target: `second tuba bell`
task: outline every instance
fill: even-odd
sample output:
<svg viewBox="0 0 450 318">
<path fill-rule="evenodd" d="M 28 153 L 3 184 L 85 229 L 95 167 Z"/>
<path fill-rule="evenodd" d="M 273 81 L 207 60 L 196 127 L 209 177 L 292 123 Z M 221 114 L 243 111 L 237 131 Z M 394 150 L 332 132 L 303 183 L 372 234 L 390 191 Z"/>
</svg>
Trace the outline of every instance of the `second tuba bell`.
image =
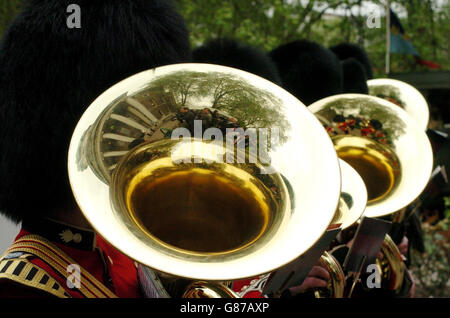
<svg viewBox="0 0 450 318">
<path fill-rule="evenodd" d="M 368 203 L 364 215 L 368 217 L 377 218 L 390 216 L 401 210 L 414 201 L 424 189 L 430 178 L 433 161 L 433 155 L 429 140 L 422 127 L 402 108 L 384 99 L 368 95 L 352 94 L 342 94 L 323 99 L 313 104 L 309 107 L 323 124 L 333 142 L 339 157 L 350 164 L 362 176 L 368 192 Z M 378 266 L 383 274 L 386 286 L 393 290 L 397 289 L 402 282 L 404 271 L 404 264 L 396 246 L 387 234 L 382 249 L 382 257 L 378 261 Z"/>
</svg>

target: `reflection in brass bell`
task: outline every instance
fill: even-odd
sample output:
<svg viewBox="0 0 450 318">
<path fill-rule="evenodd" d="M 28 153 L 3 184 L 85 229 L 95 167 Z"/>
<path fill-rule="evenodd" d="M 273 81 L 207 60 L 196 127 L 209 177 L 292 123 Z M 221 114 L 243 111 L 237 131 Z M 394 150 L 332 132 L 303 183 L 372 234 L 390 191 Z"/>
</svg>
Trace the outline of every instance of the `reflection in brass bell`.
<svg viewBox="0 0 450 318">
<path fill-rule="evenodd" d="M 405 110 L 416 122 L 419 127 L 425 131 L 427 129 L 430 115 L 429 112 L 429 108 L 426 100 L 422 94 L 415 88 L 409 84 L 398 80 L 387 78 L 380 78 L 367 81 L 370 95 L 379 97 L 389 101 Z"/>
</svg>

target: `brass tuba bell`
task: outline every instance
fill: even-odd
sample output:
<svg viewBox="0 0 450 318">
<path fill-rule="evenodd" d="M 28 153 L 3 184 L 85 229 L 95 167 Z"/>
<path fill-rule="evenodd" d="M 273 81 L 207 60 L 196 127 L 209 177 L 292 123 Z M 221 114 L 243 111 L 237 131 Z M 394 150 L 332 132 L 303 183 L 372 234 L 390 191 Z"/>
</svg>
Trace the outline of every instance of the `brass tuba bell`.
<svg viewBox="0 0 450 318">
<path fill-rule="evenodd" d="M 304 105 L 280 87 L 255 75 L 227 67 L 205 64 L 180 64 L 161 67 L 136 74 L 111 87 L 90 105 L 80 120 L 73 134 L 68 157 L 68 171 L 74 195 L 87 220 L 112 245 L 139 263 L 160 273 L 193 281 L 205 281 L 212 284 L 240 279 L 270 272 L 290 262 L 309 249 L 325 232 L 332 220 L 339 202 L 341 179 L 338 159 L 332 143 L 320 123 Z"/>
<path fill-rule="evenodd" d="M 379 217 L 391 214 L 403 208 L 412 202 L 424 189 L 430 177 L 433 161 L 433 156 L 431 146 L 426 134 L 404 110 L 388 101 L 380 98 L 367 95 L 353 94 L 342 94 L 323 99 L 313 104 L 309 108 L 323 124 L 334 144 L 339 157 L 350 164 L 360 174 L 364 181 L 368 192 L 368 203 L 365 213 L 366 217 Z"/>
<path fill-rule="evenodd" d="M 389 216 L 401 210 L 416 199 L 424 189 L 428 182 L 431 174 L 433 159 L 431 146 L 422 126 L 412 119 L 404 109 L 384 99 L 368 95 L 352 94 L 342 94 L 323 99 L 313 104 L 309 108 L 323 124 L 334 144 L 339 157 L 350 164 L 362 176 L 368 192 L 368 202 L 364 215 L 375 218 Z M 378 262 L 383 264 L 383 270 L 385 279 L 396 277 L 396 281 L 393 285 L 398 286 L 402 279 L 404 270 L 404 265 L 397 248 L 387 234 L 382 250 L 383 258 Z"/>
</svg>

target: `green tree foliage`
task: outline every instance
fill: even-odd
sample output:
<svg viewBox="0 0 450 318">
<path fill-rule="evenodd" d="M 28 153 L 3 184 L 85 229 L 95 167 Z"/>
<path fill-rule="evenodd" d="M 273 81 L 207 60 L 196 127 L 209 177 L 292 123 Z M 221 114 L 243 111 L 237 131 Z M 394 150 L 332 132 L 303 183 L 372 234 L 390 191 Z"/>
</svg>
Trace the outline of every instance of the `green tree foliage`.
<svg viewBox="0 0 450 318">
<path fill-rule="evenodd" d="M 197 45 L 202 43 L 207 39 L 217 37 L 231 37 L 240 39 L 246 42 L 263 48 L 267 50 L 284 43 L 297 39 L 301 36 L 307 38 L 312 32 L 312 27 L 321 20 L 327 9 L 336 8 L 349 0 L 308 1 L 305 5 L 303 0 L 254 0 L 250 1 L 232 0 L 210 0 L 206 3 L 202 0 L 177 0 L 181 12 L 187 19 L 191 32 L 192 44 Z"/>
<path fill-rule="evenodd" d="M 206 40 L 217 37 L 232 37 L 268 51 L 284 43 L 298 39 L 309 39 L 327 46 L 346 41 L 358 43 L 367 49 L 375 69 L 375 75 L 384 76 L 385 54 L 385 24 L 383 16 L 380 28 L 370 29 L 367 25 L 367 12 L 361 9 L 361 5 L 370 2 L 378 5 L 382 12 L 386 0 L 248 0 L 176 0 L 180 13 L 185 17 L 191 32 L 191 39 L 194 47 L 200 45 Z M 449 1 L 433 0 L 391 0 L 392 6 L 397 13 L 401 13 L 401 21 L 410 39 L 423 58 L 439 64 L 444 69 L 450 69 L 450 42 L 447 37 L 450 32 L 450 5 Z M 19 11 L 23 0 L 0 0 L 0 36 Z M 424 66 L 418 66 L 412 56 L 400 54 L 392 54 L 392 72 L 401 72 L 421 70 Z M 339 16 L 329 16 L 330 9 L 339 9 Z"/>
<path fill-rule="evenodd" d="M 224 73 L 209 72 L 209 73 L 181 71 L 155 80 L 152 84 L 156 87 L 160 87 L 164 90 L 168 90 L 173 93 L 180 107 L 184 106 L 198 108 L 202 102 L 204 107 L 211 107 L 218 110 L 223 111 L 233 117 L 243 119 L 242 125 L 247 128 L 270 127 L 282 127 L 283 131 L 289 129 L 289 125 L 280 108 L 282 104 L 279 98 L 268 92 L 260 89 L 250 84 L 246 80 L 239 78 L 234 75 L 228 75 Z M 281 139 L 284 140 L 285 133 L 281 132 Z"/>
<path fill-rule="evenodd" d="M 22 0 L 1 0 L 0 3 L 0 36 L 1 36 L 6 28 L 17 14 L 21 8 L 22 4 Z"/>
<path fill-rule="evenodd" d="M 364 3 L 371 2 L 379 6 L 380 12 L 384 13 L 385 1 L 339 0 L 316 1 L 312 0 L 253 0 L 249 1 L 233 0 L 210 0 L 206 3 L 202 0 L 177 0 L 181 12 L 185 17 L 191 31 L 192 44 L 196 46 L 213 37 L 232 37 L 269 51 L 281 44 L 298 39 L 309 39 L 327 46 L 346 41 L 360 44 L 367 50 L 375 68 L 375 75 L 384 76 L 386 31 L 384 15 L 381 21 L 381 28 L 371 28 L 367 26 L 368 13 L 361 9 Z M 423 58 L 437 63 L 444 69 L 450 68 L 448 35 L 450 30 L 449 5 L 448 1 L 430 0 L 391 0 L 392 6 L 397 13 L 403 13 L 401 21 L 411 41 Z M 419 70 L 423 67 L 417 65 L 413 57 L 401 54 L 392 54 L 392 72 L 402 72 Z M 339 8 L 339 16 L 326 15 L 334 8 Z"/>
</svg>

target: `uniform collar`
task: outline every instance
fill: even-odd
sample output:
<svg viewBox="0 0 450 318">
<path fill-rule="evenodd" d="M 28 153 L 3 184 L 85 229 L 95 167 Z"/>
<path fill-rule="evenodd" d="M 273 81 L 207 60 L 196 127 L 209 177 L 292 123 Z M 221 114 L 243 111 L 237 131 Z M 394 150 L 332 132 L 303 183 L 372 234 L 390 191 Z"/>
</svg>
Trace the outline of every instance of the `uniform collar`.
<svg viewBox="0 0 450 318">
<path fill-rule="evenodd" d="M 53 219 L 44 218 L 44 219 L 23 220 L 22 227 L 27 231 L 41 236 L 53 242 L 65 245 L 70 247 L 88 251 L 94 250 L 96 246 L 96 233 L 92 230 L 81 228 L 62 222 L 53 220 Z"/>
</svg>

